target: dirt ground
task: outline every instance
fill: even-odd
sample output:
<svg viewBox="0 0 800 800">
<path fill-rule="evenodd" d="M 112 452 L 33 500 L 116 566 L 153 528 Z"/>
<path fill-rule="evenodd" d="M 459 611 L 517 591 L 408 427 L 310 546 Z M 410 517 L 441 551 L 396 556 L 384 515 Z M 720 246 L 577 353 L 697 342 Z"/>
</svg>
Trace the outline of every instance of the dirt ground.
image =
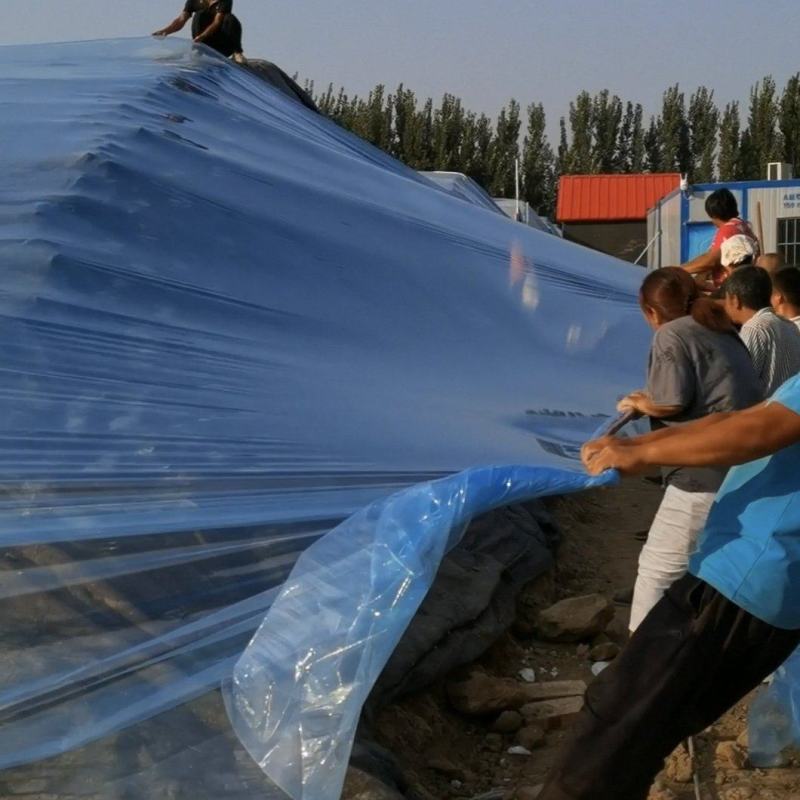
<svg viewBox="0 0 800 800">
<path fill-rule="evenodd" d="M 380 743 L 398 757 L 410 786 L 423 798 L 481 798 L 485 800 L 533 800 L 568 730 L 568 724 L 547 732 L 544 740 L 527 755 L 512 755 L 507 750 L 519 743 L 519 733 L 500 735 L 489 730 L 494 718 L 469 718 L 452 711 L 443 685 L 385 708 L 375 721 L 375 733 Z M 661 488 L 645 480 L 631 480 L 621 486 L 555 502 L 552 509 L 565 535 L 556 572 L 540 590 L 554 600 L 597 592 L 609 596 L 633 584 L 641 542 L 635 534 L 646 531 L 661 497 Z M 753 769 L 739 759 L 745 753 L 747 702 L 742 703 L 696 739 L 696 769 L 700 779 L 699 797 L 705 800 L 800 800 L 800 770 L 796 761 L 784 769 L 765 771 Z M 520 670 L 529 667 L 536 670 L 537 680 L 592 680 L 591 664 L 574 644 L 541 643 L 516 631 L 506 636 L 476 667 L 493 676 L 517 678 Z M 696 800 L 697 796 L 686 754 L 678 751 L 670 759 L 651 792 L 651 800 Z M 618 605 L 615 626 L 627 625 L 629 607 Z"/>
</svg>

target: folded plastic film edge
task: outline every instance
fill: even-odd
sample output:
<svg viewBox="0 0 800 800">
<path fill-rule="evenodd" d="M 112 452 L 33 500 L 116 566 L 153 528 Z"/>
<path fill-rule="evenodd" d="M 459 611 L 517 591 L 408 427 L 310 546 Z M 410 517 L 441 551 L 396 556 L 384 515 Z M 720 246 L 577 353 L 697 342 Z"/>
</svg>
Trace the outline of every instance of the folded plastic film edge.
<svg viewBox="0 0 800 800">
<path fill-rule="evenodd" d="M 420 484 L 375 502 L 343 522 L 305 552 L 224 687 L 226 705 L 235 732 L 269 779 L 295 800 L 336 800 L 340 795 L 361 709 L 370 691 L 431 586 L 443 556 L 459 540 L 468 520 L 501 505 L 612 484 L 619 479 L 614 471 L 594 478 L 578 472 L 535 466 L 477 467 L 437 481 Z"/>
</svg>

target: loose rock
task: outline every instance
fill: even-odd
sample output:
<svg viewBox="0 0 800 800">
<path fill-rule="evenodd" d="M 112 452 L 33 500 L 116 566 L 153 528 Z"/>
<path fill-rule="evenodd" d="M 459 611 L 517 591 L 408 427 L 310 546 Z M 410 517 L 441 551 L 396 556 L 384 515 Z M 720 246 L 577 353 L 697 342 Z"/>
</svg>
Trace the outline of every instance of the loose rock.
<svg viewBox="0 0 800 800">
<path fill-rule="evenodd" d="M 427 763 L 427 767 L 451 779 L 462 781 L 466 781 L 466 774 L 464 770 L 445 758 L 432 758 Z"/>
<path fill-rule="evenodd" d="M 532 683 L 536 681 L 536 674 L 534 669 L 530 668 L 525 668 L 520 670 L 518 674 L 521 679 L 527 683 Z"/>
<path fill-rule="evenodd" d="M 667 760 L 665 771 L 667 778 L 678 783 L 688 783 L 692 781 L 693 777 L 693 769 L 692 760 L 689 754 L 682 744 L 673 752 Z"/>
<path fill-rule="evenodd" d="M 586 693 L 587 686 L 585 682 L 581 680 L 565 680 L 563 681 L 551 681 L 541 682 L 533 686 L 528 686 L 526 693 L 530 702 L 576 696 L 582 696 Z"/>
<path fill-rule="evenodd" d="M 611 641 L 594 646 L 589 653 L 589 658 L 594 662 L 598 662 L 603 661 L 607 662 L 612 660 L 618 656 L 622 649 L 615 643 Z"/>
<path fill-rule="evenodd" d="M 503 740 L 501 735 L 497 733 L 488 733 L 484 740 L 484 744 L 487 750 L 497 753 L 501 751 L 503 747 Z"/>
<path fill-rule="evenodd" d="M 502 734 L 511 734 L 519 731 L 523 724 L 523 716 L 517 711 L 510 710 L 502 712 L 491 726 L 491 731 Z"/>
<path fill-rule="evenodd" d="M 606 627 L 605 634 L 613 641 L 622 646 L 626 644 L 630 636 L 628 626 L 622 618 L 619 612 L 616 612 L 614 617 Z"/>
<path fill-rule="evenodd" d="M 669 789 L 657 783 L 650 791 L 648 796 L 648 800 L 677 800 L 677 796 Z"/>
<path fill-rule="evenodd" d="M 596 594 L 564 600 L 539 613 L 537 621 L 537 630 L 544 640 L 556 642 L 578 642 L 591 639 L 604 631 L 613 618 L 615 611 L 613 603 L 601 595 Z"/>
<path fill-rule="evenodd" d="M 583 696 L 577 696 L 545 701 L 535 702 L 524 705 L 520 710 L 525 719 L 531 722 L 539 723 L 549 728 L 558 727 L 566 721 L 577 715 L 583 707 Z"/>
<path fill-rule="evenodd" d="M 528 702 L 530 698 L 526 687 L 511 679 L 495 678 L 479 672 L 474 672 L 464 681 L 447 684 L 447 693 L 450 701 L 455 709 L 465 714 L 479 716 L 498 713 L 505 710 L 516 709 Z"/>
<path fill-rule="evenodd" d="M 540 795 L 544 785 L 537 785 L 539 786 L 530 787 L 526 786 L 517 788 L 513 796 L 515 800 L 536 800 Z"/>
<path fill-rule="evenodd" d="M 747 750 L 749 747 L 749 741 L 748 730 L 746 727 L 739 735 L 736 740 L 736 743 L 741 747 Z"/>
<path fill-rule="evenodd" d="M 743 747 L 736 743 L 731 741 L 725 741 L 718 744 L 715 752 L 716 758 L 720 766 L 724 768 L 738 770 L 744 769 L 747 763 L 747 753 Z"/>
<path fill-rule="evenodd" d="M 343 800 L 403 800 L 403 795 L 382 783 L 375 777 L 356 768 L 350 767 L 347 772 L 346 780 L 342 796 Z"/>
<path fill-rule="evenodd" d="M 517 740 L 520 745 L 531 751 L 544 745 L 546 740 L 546 735 L 544 729 L 537 725 L 528 725 L 520 730 L 517 736 Z"/>
<path fill-rule="evenodd" d="M 758 797 L 758 795 L 755 788 L 749 785 L 742 785 L 724 790 L 721 793 L 722 800 L 752 800 Z"/>
</svg>

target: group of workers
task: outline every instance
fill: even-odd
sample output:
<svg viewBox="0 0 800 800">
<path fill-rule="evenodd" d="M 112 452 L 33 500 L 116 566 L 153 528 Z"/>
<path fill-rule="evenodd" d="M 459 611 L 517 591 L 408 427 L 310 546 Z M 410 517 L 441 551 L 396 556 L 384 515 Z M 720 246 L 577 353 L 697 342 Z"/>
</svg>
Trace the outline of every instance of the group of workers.
<svg viewBox="0 0 800 800">
<path fill-rule="evenodd" d="M 168 25 L 152 34 L 158 37 L 164 37 L 183 29 L 190 19 L 192 20 L 192 37 L 194 42 L 204 44 L 220 53 L 225 57 L 232 58 L 240 64 L 244 61 L 242 42 L 242 25 L 233 12 L 233 0 L 186 0 L 183 11 Z"/>
<path fill-rule="evenodd" d="M 762 255 L 750 225 L 739 218 L 735 197 L 725 188 L 710 194 L 705 207 L 718 231 L 709 252 L 681 267 L 667 267 L 647 274 L 638 296 L 642 313 L 654 332 L 644 389 L 622 398 L 618 409 L 651 418 L 651 433 L 631 438 L 605 437 L 585 444 L 581 457 L 590 474 L 616 469 L 623 475 L 641 475 L 660 467 L 666 490 L 641 553 L 631 609 L 631 637 L 619 658 L 594 681 L 587 692 L 585 707 L 541 794 L 539 800 L 644 800 L 666 757 L 685 739 L 701 732 L 776 670 L 800 644 L 800 268 L 782 267 L 776 254 Z"/>
</svg>

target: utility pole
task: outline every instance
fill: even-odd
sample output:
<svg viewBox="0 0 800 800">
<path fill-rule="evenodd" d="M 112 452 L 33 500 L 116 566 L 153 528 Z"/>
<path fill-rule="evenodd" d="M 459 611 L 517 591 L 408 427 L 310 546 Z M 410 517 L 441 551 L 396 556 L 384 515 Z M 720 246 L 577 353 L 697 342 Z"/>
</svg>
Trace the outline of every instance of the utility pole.
<svg viewBox="0 0 800 800">
<path fill-rule="evenodd" d="M 521 220 L 520 205 L 520 164 L 519 157 L 515 157 L 515 218 L 519 223 Z"/>
</svg>

